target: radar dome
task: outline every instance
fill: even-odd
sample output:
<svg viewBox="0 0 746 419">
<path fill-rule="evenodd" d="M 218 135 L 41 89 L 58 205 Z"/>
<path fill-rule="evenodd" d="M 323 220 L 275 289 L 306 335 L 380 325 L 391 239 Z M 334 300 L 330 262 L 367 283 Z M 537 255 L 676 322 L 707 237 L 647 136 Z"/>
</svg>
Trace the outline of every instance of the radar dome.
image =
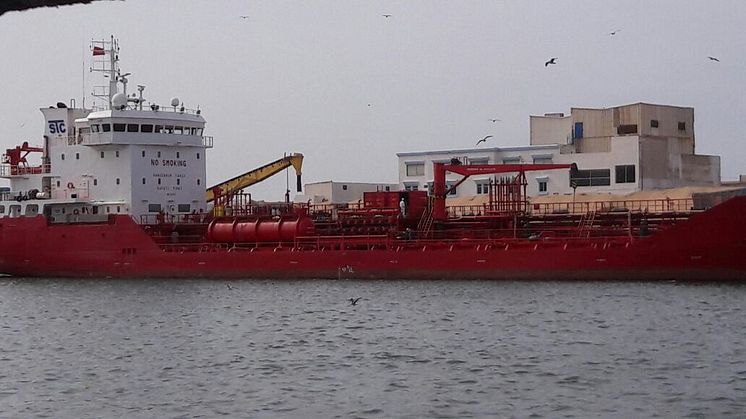
<svg viewBox="0 0 746 419">
<path fill-rule="evenodd" d="M 125 106 L 126 106 L 127 101 L 127 97 L 121 92 L 115 94 L 112 98 L 112 105 L 114 109 L 121 109 Z"/>
<path fill-rule="evenodd" d="M 171 106 L 178 106 L 180 103 L 180 101 L 178 97 L 175 97 L 171 99 Z"/>
</svg>

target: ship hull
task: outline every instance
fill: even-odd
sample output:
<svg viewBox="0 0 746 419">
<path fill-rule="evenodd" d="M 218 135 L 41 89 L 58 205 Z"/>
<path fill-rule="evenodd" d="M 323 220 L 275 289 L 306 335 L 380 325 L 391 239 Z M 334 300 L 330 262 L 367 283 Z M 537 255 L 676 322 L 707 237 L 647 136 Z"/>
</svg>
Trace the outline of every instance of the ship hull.
<svg viewBox="0 0 746 419">
<path fill-rule="evenodd" d="M 126 216 L 113 216 L 107 224 L 48 224 L 43 216 L 0 219 L 0 272 L 15 276 L 74 277 L 243 278 L 299 279 L 303 278 L 364 279 L 450 279 L 637 280 L 746 280 L 746 225 L 739 220 L 746 211 L 746 198 L 735 198 L 651 237 L 585 238 L 546 240 L 483 241 L 465 240 L 450 242 L 394 242 L 382 248 L 347 249 L 342 246 L 303 247 L 290 244 L 254 246 L 197 247 L 158 245 L 141 227 Z"/>
</svg>

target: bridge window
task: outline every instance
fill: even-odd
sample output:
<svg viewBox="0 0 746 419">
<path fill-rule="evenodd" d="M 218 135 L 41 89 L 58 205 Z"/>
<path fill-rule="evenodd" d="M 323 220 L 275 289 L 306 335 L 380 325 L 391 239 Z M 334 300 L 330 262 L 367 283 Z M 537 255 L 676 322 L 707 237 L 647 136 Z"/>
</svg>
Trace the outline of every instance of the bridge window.
<svg viewBox="0 0 746 419">
<path fill-rule="evenodd" d="M 95 124 L 91 125 L 91 132 L 96 133 L 98 133 L 100 130 L 100 126 L 98 124 Z"/>
<path fill-rule="evenodd" d="M 203 130 L 203 128 L 197 128 L 197 132 L 196 135 L 201 136 L 202 136 Z"/>
<path fill-rule="evenodd" d="M 479 158 L 470 158 L 467 162 L 471 165 L 484 165 L 488 164 L 489 159 L 485 157 L 481 157 Z"/>
<path fill-rule="evenodd" d="M 126 126 L 126 124 L 120 123 L 114 123 L 113 126 L 113 131 L 116 132 L 125 132 Z"/>
<path fill-rule="evenodd" d="M 149 204 L 148 207 L 148 212 L 156 213 L 161 211 L 161 205 L 159 204 Z"/>
<path fill-rule="evenodd" d="M 169 126 L 171 125 L 164 127 L 164 133 L 172 134 L 174 131 L 174 126 Z"/>
<path fill-rule="evenodd" d="M 102 131 L 105 132 L 110 132 L 111 130 L 111 125 L 107 123 L 103 124 L 102 125 Z"/>
<path fill-rule="evenodd" d="M 162 125 L 155 125 L 154 130 L 155 133 L 164 133 L 164 129 Z"/>
<path fill-rule="evenodd" d="M 179 126 L 175 126 L 174 129 L 174 134 L 176 134 L 181 135 L 183 132 L 183 127 Z"/>
<path fill-rule="evenodd" d="M 38 215 L 38 204 L 28 204 L 25 209 L 25 215 L 28 216 L 34 216 Z"/>
<path fill-rule="evenodd" d="M 141 132 L 146 133 L 152 133 L 153 131 L 153 125 L 151 124 L 143 124 L 141 127 Z"/>
<path fill-rule="evenodd" d="M 139 125 L 137 124 L 127 124 L 127 132 L 139 132 Z"/>
<path fill-rule="evenodd" d="M 186 213 L 190 212 L 191 208 L 190 204 L 178 204 L 178 212 L 182 213 Z"/>
<path fill-rule="evenodd" d="M 5 212 L 5 207 L 4 205 L 0 205 L 0 214 L 4 214 Z"/>
<path fill-rule="evenodd" d="M 415 183 L 405 182 L 404 185 L 404 189 L 407 191 L 417 191 L 419 188 L 419 183 Z"/>
<path fill-rule="evenodd" d="M 506 157 L 502 159 L 502 163 L 505 164 L 520 164 L 521 162 L 521 157 L 519 156 L 515 156 L 517 157 Z"/>
</svg>

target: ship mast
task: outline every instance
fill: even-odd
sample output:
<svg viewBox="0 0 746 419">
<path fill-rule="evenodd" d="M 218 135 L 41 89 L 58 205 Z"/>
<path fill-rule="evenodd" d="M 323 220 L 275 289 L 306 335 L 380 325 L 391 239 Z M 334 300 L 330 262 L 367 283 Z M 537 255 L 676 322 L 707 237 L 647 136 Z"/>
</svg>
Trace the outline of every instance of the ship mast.
<svg viewBox="0 0 746 419">
<path fill-rule="evenodd" d="M 89 71 L 94 72 L 103 73 L 103 76 L 109 79 L 108 86 L 94 86 L 92 96 L 102 99 L 108 104 L 108 108 L 112 109 L 112 98 L 118 91 L 117 84 L 121 78 L 125 80 L 124 76 L 120 76 L 120 72 L 118 64 L 119 58 L 119 48 L 118 41 L 112 35 L 109 41 L 104 40 L 92 41 L 93 64 Z"/>
</svg>

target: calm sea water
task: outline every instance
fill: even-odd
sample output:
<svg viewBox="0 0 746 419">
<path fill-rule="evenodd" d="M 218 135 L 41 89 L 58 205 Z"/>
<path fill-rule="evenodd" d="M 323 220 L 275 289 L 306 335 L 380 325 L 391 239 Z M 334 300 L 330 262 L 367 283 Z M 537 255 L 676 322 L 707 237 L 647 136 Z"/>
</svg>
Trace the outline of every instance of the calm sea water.
<svg viewBox="0 0 746 419">
<path fill-rule="evenodd" d="M 361 417 L 743 417 L 746 413 L 746 287 L 732 284 L 699 284 L 612 282 L 342 281 L 64 280 L 4 278 L 0 280 L 0 417 L 124 417 L 128 418 L 211 417 L 353 418 Z M 349 297 L 362 297 L 357 306 L 350 306 Z"/>
</svg>

